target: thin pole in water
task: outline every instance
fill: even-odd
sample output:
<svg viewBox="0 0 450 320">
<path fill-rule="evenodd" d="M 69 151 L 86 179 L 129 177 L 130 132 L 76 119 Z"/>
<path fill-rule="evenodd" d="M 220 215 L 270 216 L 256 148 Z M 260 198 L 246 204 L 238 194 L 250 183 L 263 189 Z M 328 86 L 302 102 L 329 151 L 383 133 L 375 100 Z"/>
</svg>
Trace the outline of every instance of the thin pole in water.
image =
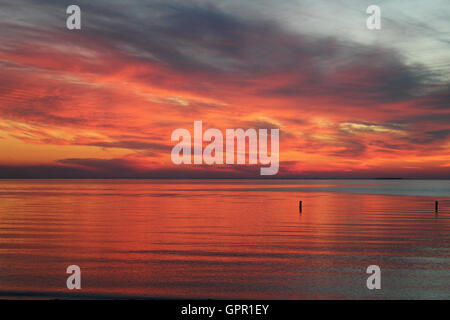
<svg viewBox="0 0 450 320">
<path fill-rule="evenodd" d="M 436 199 L 435 204 L 435 212 L 438 213 L 438 202 Z"/>
<path fill-rule="evenodd" d="M 299 213 L 302 213 L 302 201 L 299 201 Z"/>
</svg>

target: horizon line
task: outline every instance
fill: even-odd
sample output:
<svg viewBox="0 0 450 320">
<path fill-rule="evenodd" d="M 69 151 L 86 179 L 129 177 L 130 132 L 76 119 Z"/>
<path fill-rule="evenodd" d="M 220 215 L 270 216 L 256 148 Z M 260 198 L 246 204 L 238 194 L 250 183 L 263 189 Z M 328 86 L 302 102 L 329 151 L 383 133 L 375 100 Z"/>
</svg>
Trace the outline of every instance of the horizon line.
<svg viewBox="0 0 450 320">
<path fill-rule="evenodd" d="M 174 177 L 81 177 L 77 178 L 71 177 L 48 178 L 42 177 L 25 177 L 19 178 L 5 177 L 0 177 L 0 180 L 450 180 L 450 178 L 420 178 L 398 177 L 372 177 L 350 178 L 338 178 L 334 177 L 324 178 L 326 177 L 318 178 L 294 177 L 273 178 L 265 177 L 261 178 L 257 177 L 248 178 L 250 177 L 243 178 L 229 177 L 231 178 L 221 177 Z"/>
</svg>

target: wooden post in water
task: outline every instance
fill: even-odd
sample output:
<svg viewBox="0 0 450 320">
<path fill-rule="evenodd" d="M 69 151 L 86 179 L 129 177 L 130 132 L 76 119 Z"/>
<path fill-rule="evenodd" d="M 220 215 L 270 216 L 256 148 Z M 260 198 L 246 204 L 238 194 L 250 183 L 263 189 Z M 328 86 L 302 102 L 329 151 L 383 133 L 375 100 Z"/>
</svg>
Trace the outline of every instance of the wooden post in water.
<svg viewBox="0 0 450 320">
<path fill-rule="evenodd" d="M 436 199 L 435 204 L 435 212 L 438 213 L 438 202 Z"/>
<path fill-rule="evenodd" d="M 302 201 L 299 201 L 299 213 L 302 213 Z"/>
</svg>

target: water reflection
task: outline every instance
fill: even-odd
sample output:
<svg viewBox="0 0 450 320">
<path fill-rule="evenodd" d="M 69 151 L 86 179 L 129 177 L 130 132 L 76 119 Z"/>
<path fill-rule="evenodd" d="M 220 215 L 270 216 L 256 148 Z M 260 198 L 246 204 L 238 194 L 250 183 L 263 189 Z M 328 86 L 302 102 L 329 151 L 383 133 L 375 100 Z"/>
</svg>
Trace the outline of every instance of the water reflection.
<svg viewBox="0 0 450 320">
<path fill-rule="evenodd" d="M 98 297 L 243 298 L 291 299 L 310 298 L 449 298 L 450 276 L 450 205 L 442 204 L 439 216 L 434 213 L 434 198 L 423 196 L 404 196 L 313 191 L 355 187 L 368 191 L 373 184 L 377 190 L 379 181 L 321 181 L 268 181 L 200 181 L 98 180 L 22 181 L 0 181 L 0 295 L 7 296 L 68 297 L 73 296 Z M 65 289 L 66 266 L 77 263 L 82 269 L 82 291 L 74 293 Z M 382 267 L 382 291 L 370 291 L 365 288 L 366 275 L 365 268 L 373 263 Z M 409 181 L 403 193 L 413 190 L 435 190 L 442 193 L 443 182 L 439 181 L 435 187 Z M 302 215 L 298 209 L 298 200 L 303 202 Z"/>
</svg>

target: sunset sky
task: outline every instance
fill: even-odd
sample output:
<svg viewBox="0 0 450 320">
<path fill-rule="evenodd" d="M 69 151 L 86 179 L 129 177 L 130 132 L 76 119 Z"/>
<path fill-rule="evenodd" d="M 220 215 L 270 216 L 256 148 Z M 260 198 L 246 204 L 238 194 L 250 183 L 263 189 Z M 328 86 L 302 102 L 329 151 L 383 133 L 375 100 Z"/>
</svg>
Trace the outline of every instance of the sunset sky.
<svg viewBox="0 0 450 320">
<path fill-rule="evenodd" d="M 259 177 L 259 166 L 240 166 L 174 165 L 171 161 L 171 133 L 179 127 L 193 131 L 193 121 L 202 120 L 204 128 L 280 128 L 280 178 L 360 178 L 369 177 L 450 178 L 450 2 L 446 0 L 335 1 L 311 0 L 270 0 L 112 1 L 2 0 L 0 6 L 0 178 L 39 178 L 160 177 L 178 178 L 197 177 Z M 81 7 L 82 30 L 67 30 L 66 25 L 66 7 L 75 3 Z M 371 3 L 381 6 L 382 30 L 368 30 L 366 9 Z"/>
</svg>

